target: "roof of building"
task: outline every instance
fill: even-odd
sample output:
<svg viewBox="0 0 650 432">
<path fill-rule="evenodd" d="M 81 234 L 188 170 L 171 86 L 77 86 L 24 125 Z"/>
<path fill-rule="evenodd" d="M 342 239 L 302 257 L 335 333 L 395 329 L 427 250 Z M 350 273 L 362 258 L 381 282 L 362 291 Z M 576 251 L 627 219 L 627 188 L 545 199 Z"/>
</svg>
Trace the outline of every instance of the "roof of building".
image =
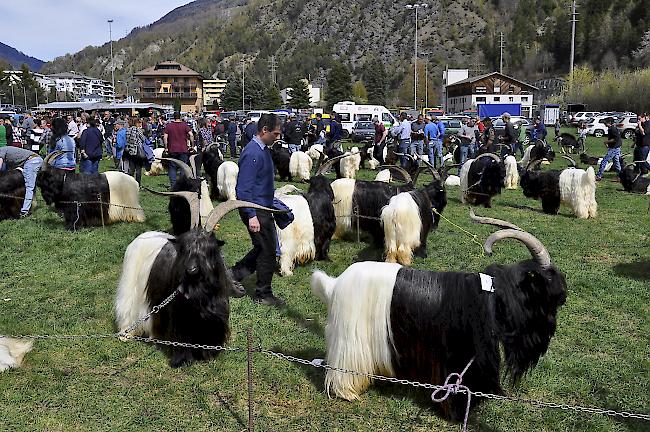
<svg viewBox="0 0 650 432">
<path fill-rule="evenodd" d="M 195 76 L 203 78 L 201 74 L 179 63 L 171 61 L 158 62 L 155 66 L 152 66 L 134 74 L 134 76 Z"/>
<path fill-rule="evenodd" d="M 147 109 L 151 108 L 163 111 L 167 109 L 167 107 L 151 103 L 117 103 L 95 102 L 51 102 L 53 103 L 41 104 L 38 107 L 39 110 L 81 110 L 85 111 L 100 110 L 111 110 L 134 109 Z"/>
<path fill-rule="evenodd" d="M 499 72 L 493 72 L 485 74 L 468 78 L 454 83 L 447 86 L 447 88 L 465 84 L 472 83 L 476 82 L 495 75 L 498 75 L 508 80 L 516 82 L 533 90 L 537 90 L 537 88 L 530 84 L 512 77 L 506 75 Z"/>
</svg>

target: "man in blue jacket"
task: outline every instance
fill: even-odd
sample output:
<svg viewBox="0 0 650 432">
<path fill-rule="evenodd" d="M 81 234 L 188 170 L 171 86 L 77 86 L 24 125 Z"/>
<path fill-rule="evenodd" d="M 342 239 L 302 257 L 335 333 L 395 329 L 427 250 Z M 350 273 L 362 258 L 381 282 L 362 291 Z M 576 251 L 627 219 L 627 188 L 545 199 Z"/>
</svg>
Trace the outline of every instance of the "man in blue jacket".
<svg viewBox="0 0 650 432">
<path fill-rule="evenodd" d="M 257 123 L 257 133 L 243 150 L 240 155 L 236 191 L 237 199 L 251 202 L 268 207 L 273 207 L 274 193 L 274 167 L 269 147 L 281 136 L 281 120 L 276 114 L 263 114 Z M 276 265 L 276 231 L 273 216 L 265 211 L 244 208 L 239 210 L 241 219 L 247 227 L 253 246 L 252 250 L 231 269 L 234 280 L 238 282 L 253 273 L 257 273 L 257 281 L 254 299 L 256 303 L 271 306 L 284 306 L 284 301 L 273 294 L 271 284 Z M 241 289 L 233 294 L 238 297 L 244 296 L 245 292 Z"/>
<path fill-rule="evenodd" d="M 227 131 L 230 150 L 230 158 L 237 158 L 236 144 L 237 128 L 237 124 L 234 116 L 229 118 L 227 129 Z"/>
</svg>

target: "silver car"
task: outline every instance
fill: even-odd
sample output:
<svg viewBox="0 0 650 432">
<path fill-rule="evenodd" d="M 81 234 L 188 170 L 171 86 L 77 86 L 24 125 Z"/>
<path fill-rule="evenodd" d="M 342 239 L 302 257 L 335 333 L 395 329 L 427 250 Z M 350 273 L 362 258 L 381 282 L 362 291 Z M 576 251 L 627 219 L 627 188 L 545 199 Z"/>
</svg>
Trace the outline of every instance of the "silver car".
<svg viewBox="0 0 650 432">
<path fill-rule="evenodd" d="M 634 137 L 638 122 L 638 117 L 635 115 L 625 115 L 618 119 L 616 126 L 619 130 L 622 136 L 626 139 L 633 139 Z"/>
</svg>

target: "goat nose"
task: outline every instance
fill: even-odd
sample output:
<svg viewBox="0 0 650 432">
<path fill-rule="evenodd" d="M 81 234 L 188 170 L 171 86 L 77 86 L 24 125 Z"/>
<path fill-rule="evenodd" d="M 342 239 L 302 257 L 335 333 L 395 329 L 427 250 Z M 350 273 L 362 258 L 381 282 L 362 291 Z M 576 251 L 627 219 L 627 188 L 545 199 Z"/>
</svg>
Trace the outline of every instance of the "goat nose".
<svg viewBox="0 0 650 432">
<path fill-rule="evenodd" d="M 193 265 L 194 266 L 189 266 L 186 271 L 189 275 L 196 275 L 198 272 L 198 267 Z"/>
</svg>

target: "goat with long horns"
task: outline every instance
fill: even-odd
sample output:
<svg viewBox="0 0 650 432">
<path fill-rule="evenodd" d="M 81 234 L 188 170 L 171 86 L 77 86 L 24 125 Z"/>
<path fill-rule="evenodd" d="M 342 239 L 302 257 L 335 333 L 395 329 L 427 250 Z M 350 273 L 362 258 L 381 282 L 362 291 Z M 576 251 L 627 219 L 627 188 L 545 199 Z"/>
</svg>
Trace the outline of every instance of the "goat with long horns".
<svg viewBox="0 0 650 432">
<path fill-rule="evenodd" d="M 233 280 L 225 264 L 221 251 L 224 242 L 217 239 L 213 232 L 218 223 L 228 212 L 240 208 L 251 208 L 277 213 L 278 211 L 245 201 L 231 200 L 217 206 L 208 216 L 203 226 L 199 225 L 199 201 L 195 192 L 169 192 L 188 201 L 191 215 L 191 229 L 177 237 L 161 232 L 147 232 L 139 236 L 127 247 L 115 301 L 116 324 L 119 332 L 125 332 L 131 324 L 145 315 L 176 291 L 177 295 L 169 304 L 133 330 L 132 335 L 143 335 L 167 341 L 208 345 L 223 345 L 229 336 L 229 295 L 233 288 Z M 172 346 L 164 346 L 171 367 L 177 367 L 197 361 L 207 360 L 217 355 L 219 351 Z"/>
</svg>

